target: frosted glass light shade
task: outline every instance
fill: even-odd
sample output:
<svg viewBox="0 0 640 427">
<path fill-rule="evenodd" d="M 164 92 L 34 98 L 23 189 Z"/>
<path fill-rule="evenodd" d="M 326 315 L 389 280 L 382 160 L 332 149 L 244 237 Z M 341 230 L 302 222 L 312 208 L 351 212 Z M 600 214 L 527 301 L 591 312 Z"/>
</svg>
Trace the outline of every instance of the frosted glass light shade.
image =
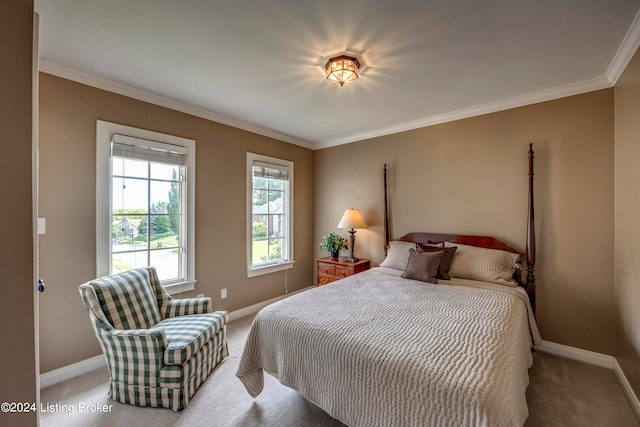
<svg viewBox="0 0 640 427">
<path fill-rule="evenodd" d="M 356 58 L 344 55 L 342 55 L 329 59 L 325 67 L 327 74 L 327 79 L 332 82 L 340 84 L 340 86 L 347 84 L 352 84 L 357 79 L 360 66 L 360 64 Z"/>
</svg>

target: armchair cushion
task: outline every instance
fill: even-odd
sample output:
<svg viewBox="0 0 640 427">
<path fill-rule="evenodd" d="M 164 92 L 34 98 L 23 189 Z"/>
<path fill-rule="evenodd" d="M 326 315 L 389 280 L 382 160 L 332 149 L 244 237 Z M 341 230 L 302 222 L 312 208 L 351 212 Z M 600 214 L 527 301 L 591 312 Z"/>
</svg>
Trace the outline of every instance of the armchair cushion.
<svg viewBox="0 0 640 427">
<path fill-rule="evenodd" d="M 164 363 L 167 365 L 180 365 L 184 363 L 200 350 L 205 343 L 210 342 L 213 338 L 227 322 L 227 313 L 218 311 L 213 313 L 189 315 L 173 317 L 165 319 L 149 330 L 153 331 L 162 330 L 166 335 L 167 347 L 164 353 Z"/>
</svg>

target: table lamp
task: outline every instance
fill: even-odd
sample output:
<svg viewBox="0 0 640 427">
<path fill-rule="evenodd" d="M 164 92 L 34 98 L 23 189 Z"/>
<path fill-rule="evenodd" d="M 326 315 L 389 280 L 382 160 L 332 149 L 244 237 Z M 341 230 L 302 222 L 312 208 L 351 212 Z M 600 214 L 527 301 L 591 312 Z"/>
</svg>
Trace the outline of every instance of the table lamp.
<svg viewBox="0 0 640 427">
<path fill-rule="evenodd" d="M 356 262 L 360 260 L 354 256 L 355 236 L 356 228 L 366 228 L 367 225 L 362 215 L 358 209 L 346 209 L 337 227 L 341 229 L 351 229 L 347 231 L 350 233 L 350 256 L 345 259 L 346 261 L 351 262 Z"/>
</svg>

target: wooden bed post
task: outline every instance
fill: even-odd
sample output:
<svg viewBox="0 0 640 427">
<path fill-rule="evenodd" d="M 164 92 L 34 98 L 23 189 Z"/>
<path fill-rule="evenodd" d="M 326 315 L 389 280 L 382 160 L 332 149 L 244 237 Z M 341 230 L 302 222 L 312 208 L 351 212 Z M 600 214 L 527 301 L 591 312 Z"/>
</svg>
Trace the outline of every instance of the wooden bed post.
<svg viewBox="0 0 640 427">
<path fill-rule="evenodd" d="M 529 161 L 528 219 L 527 226 L 526 251 L 527 272 L 525 280 L 519 272 L 514 278 L 518 284 L 524 288 L 528 294 L 534 315 L 536 308 L 535 264 L 536 252 L 534 206 L 534 188 L 533 184 L 534 172 L 534 151 L 530 142 L 528 155 Z M 404 241 L 427 244 L 438 243 L 449 241 L 493 249 L 499 249 L 521 254 L 521 253 L 492 237 L 482 236 L 469 236 L 449 234 L 421 233 L 410 233 L 398 239 Z M 389 247 L 390 239 L 388 207 L 387 168 L 385 163 L 384 168 L 384 248 L 386 256 Z"/>
<path fill-rule="evenodd" d="M 384 252 L 386 256 L 389 245 L 390 239 L 388 213 L 387 185 L 387 168 L 385 163 L 384 166 Z"/>
<path fill-rule="evenodd" d="M 534 151 L 530 142 L 528 156 L 529 160 L 528 205 L 528 219 L 527 230 L 526 253 L 527 268 L 526 289 L 530 297 L 531 305 L 535 315 L 535 263 L 536 253 L 535 232 L 534 209 L 533 179 L 534 175 Z"/>
</svg>

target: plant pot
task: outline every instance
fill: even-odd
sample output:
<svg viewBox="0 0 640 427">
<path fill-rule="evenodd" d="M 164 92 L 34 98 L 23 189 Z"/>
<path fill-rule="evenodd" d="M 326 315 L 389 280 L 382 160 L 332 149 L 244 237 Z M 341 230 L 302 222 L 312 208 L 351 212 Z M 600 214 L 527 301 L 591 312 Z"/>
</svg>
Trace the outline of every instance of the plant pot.
<svg viewBox="0 0 640 427">
<path fill-rule="evenodd" d="M 339 256 L 339 250 L 335 251 L 331 251 L 331 257 L 334 258 L 338 258 Z"/>
</svg>

